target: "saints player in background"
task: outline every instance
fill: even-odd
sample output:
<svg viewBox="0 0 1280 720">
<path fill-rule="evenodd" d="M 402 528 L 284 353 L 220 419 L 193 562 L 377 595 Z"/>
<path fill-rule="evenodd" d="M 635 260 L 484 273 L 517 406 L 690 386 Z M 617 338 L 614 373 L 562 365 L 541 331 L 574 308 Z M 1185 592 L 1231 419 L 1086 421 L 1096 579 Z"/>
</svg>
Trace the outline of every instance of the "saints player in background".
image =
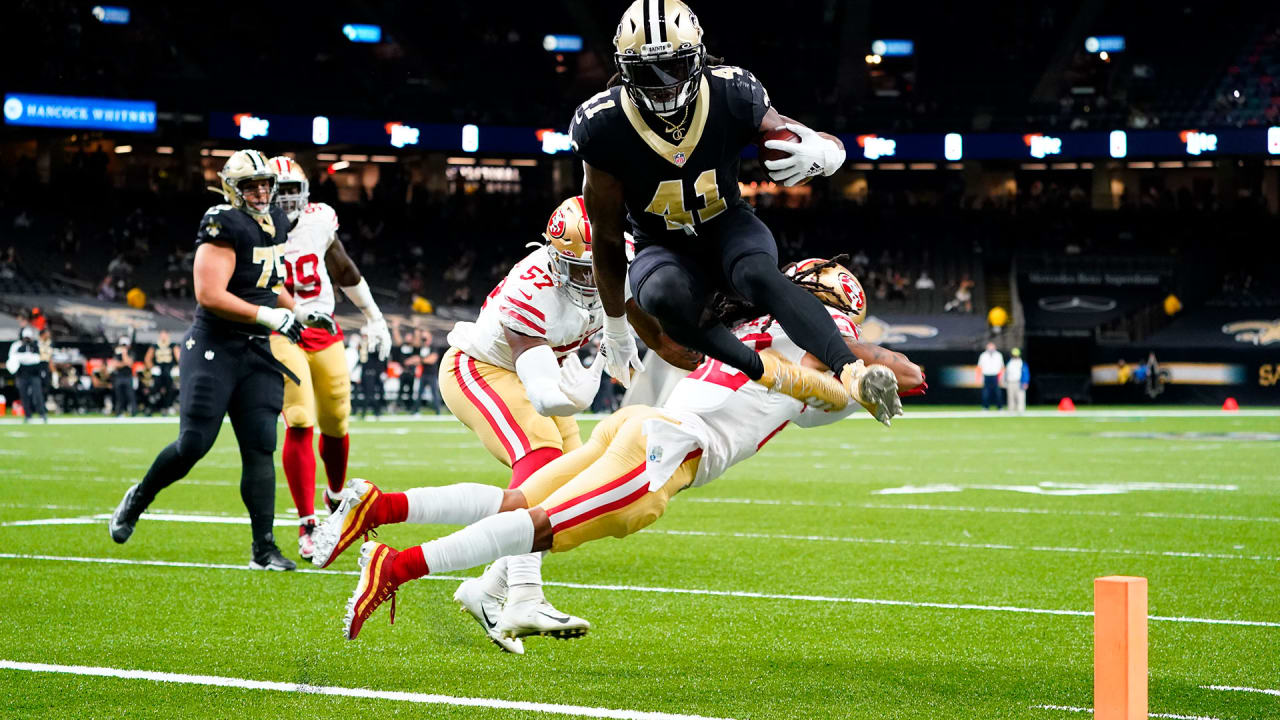
<svg viewBox="0 0 1280 720">
<path fill-rule="evenodd" d="M 180 345 L 171 342 L 169 332 L 160 329 L 155 346 L 149 347 L 144 357 L 145 366 L 154 379 L 151 400 L 151 409 L 166 414 L 172 408 L 174 387 L 172 373 L 174 365 L 179 361 L 181 354 Z"/>
<path fill-rule="evenodd" d="M 160 491 L 184 477 L 214 444 L 225 416 L 229 416 L 239 446 L 242 465 L 240 493 L 249 514 L 252 538 L 250 569 L 293 570 L 296 564 L 281 555 L 272 533 L 274 515 L 276 422 L 282 406 L 282 371 L 289 372 L 273 357 L 266 337 L 274 331 L 297 343 L 303 326 L 336 330 L 331 317 L 297 308 L 284 286 L 283 260 L 289 223 L 286 213 L 272 205 L 278 179 L 264 154 L 254 150 L 241 150 L 229 157 L 219 175 L 226 202 L 207 210 L 197 231 L 193 286 L 197 304 L 194 321 L 183 342 L 179 365 L 182 383 L 179 437 L 161 451 L 140 483 L 128 490 L 109 520 L 109 533 L 117 544 L 129 540 L 140 517 Z"/>
<path fill-rule="evenodd" d="M 287 427 L 282 453 L 283 470 L 299 516 L 299 556 L 310 560 L 314 546 L 311 535 L 318 522 L 315 513 L 316 465 L 312 434 L 317 424 L 320 430 L 319 449 L 327 480 L 325 498 L 330 511 L 337 507 L 337 497 L 345 484 L 349 446 L 348 421 L 351 410 L 351 390 L 341 329 L 304 328 L 297 344 L 282 335 L 272 335 L 270 342 L 273 355 L 295 374 L 300 382 L 285 380 L 283 410 Z M 288 156 L 277 156 L 269 163 L 280 179 L 276 202 L 291 222 L 284 254 L 285 283 L 299 309 L 332 317 L 335 305 L 334 279 L 366 318 L 365 336 L 369 338 L 370 350 L 384 361 L 392 348 L 389 330 L 365 280 L 337 237 L 338 217 L 328 204 L 309 202 L 309 184 L 303 169 Z"/>
<path fill-rule="evenodd" d="M 827 413 L 751 382 L 739 370 L 710 358 L 684 380 L 660 409 L 637 405 L 625 407 L 598 425 L 585 445 L 549 463 L 519 488 L 505 491 L 473 483 L 406 491 L 406 522 L 472 524 L 459 532 L 401 552 L 376 542 L 365 542 L 360 551 L 361 578 L 348 604 L 344 622 L 348 638 L 354 639 L 371 613 L 405 582 L 428 574 L 461 570 L 510 553 L 545 550 L 562 552 L 604 537 L 625 537 L 657 521 L 677 492 L 713 481 L 730 467 L 751 457 L 789 424 L 812 428 L 847 417 L 850 408 Z M 788 280 L 818 300 L 853 354 L 888 371 L 895 393 L 891 401 L 899 412 L 896 388 L 913 389 L 923 384 L 921 371 L 904 356 L 858 342 L 857 321 L 865 312 L 865 296 L 853 275 L 837 262 L 813 259 L 790 268 Z M 335 557 L 385 518 L 383 508 L 391 498 L 366 481 L 353 478 L 336 513 L 318 534 L 317 553 Z M 768 349 L 835 382 L 821 362 L 798 346 L 772 317 L 742 303 L 726 302 L 717 306 L 717 318 L 733 326 L 735 337 L 761 350 Z"/>
<path fill-rule="evenodd" d="M 801 142 L 769 140 L 765 146 L 790 153 L 785 159 L 765 162 L 773 178 L 789 187 L 818 174 L 833 175 L 845 161 L 845 151 L 838 138 L 811 130 L 776 112 L 756 76 L 742 68 L 710 63 L 696 16 L 682 0 L 635 0 L 623 15 L 615 37 L 616 84 L 583 103 L 574 114 L 570 129 L 574 149 L 585 163 L 584 198 L 595 225 L 594 265 L 605 316 L 603 344 L 608 373 L 629 385 L 631 367 L 641 367 L 624 315 L 624 285 L 628 280 L 637 302 L 678 342 L 742 370 L 753 381 L 823 408 L 842 407 L 851 396 L 883 421 L 890 393 L 889 371 L 858 364 L 819 301 L 780 274 L 775 238 L 738 194 L 739 157 L 742 149 L 776 128 L 790 129 Z M 845 389 L 839 394 L 812 373 L 771 353 L 753 351 L 721 324 L 700 322 L 709 297 L 717 290 L 737 295 L 774 316 L 798 344 L 834 370 Z M 622 220 L 625 210 L 636 245 L 636 256 L 628 271 L 625 259 Z"/>
</svg>

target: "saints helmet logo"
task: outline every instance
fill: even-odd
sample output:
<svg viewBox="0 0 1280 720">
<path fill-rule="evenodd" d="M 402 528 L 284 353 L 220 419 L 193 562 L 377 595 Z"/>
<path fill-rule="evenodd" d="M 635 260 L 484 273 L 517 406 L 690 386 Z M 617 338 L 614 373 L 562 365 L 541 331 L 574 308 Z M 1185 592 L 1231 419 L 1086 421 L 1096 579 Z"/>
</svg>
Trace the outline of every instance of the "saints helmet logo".
<svg viewBox="0 0 1280 720">
<path fill-rule="evenodd" d="M 1280 319 L 1268 321 L 1262 320 L 1249 320 L 1230 323 L 1223 325 L 1222 332 L 1234 336 L 1235 341 L 1262 346 L 1280 342 Z"/>
</svg>

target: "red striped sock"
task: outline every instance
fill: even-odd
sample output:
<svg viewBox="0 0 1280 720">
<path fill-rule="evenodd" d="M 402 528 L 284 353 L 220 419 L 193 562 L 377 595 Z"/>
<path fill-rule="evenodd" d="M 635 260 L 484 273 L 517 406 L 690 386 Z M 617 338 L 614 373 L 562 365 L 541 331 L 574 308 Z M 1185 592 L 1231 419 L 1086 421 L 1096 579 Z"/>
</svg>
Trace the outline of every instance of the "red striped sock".
<svg viewBox="0 0 1280 720">
<path fill-rule="evenodd" d="M 408 519 L 409 504 L 406 494 L 402 493 L 384 493 L 370 510 L 375 526 L 402 523 Z"/>
<path fill-rule="evenodd" d="M 392 581 L 398 586 L 410 580 L 421 578 L 429 574 L 429 569 L 426 563 L 421 544 L 400 552 L 393 558 L 391 570 Z"/>
<path fill-rule="evenodd" d="M 309 427 L 291 427 L 287 429 L 282 451 L 282 464 L 290 492 L 300 518 L 315 514 L 314 503 L 316 487 L 316 464 L 312 441 L 313 429 Z"/>
<path fill-rule="evenodd" d="M 348 464 L 349 442 L 349 435 L 345 435 L 340 438 L 326 435 L 321 432 L 318 447 L 319 453 L 323 462 L 329 489 L 335 494 L 341 492 L 345 483 Z"/>
</svg>

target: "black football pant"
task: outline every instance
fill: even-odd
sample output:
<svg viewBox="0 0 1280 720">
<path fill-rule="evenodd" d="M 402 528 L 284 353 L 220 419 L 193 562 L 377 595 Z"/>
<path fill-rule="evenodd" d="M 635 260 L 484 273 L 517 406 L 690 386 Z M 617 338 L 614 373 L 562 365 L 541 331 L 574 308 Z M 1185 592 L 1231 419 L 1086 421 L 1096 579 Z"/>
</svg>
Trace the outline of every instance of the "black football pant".
<svg viewBox="0 0 1280 720">
<path fill-rule="evenodd" d="M 267 338 L 242 335 L 228 337 L 193 328 L 186 337 L 195 344 L 185 345 L 179 363 L 182 386 L 179 399 L 180 425 L 178 438 L 160 452 L 142 481 L 135 497 L 134 508 L 138 515 L 152 502 L 158 492 L 184 477 L 214 444 L 225 416 L 229 416 L 239 447 L 242 464 L 240 492 L 250 517 L 253 541 L 257 544 L 272 543 L 276 483 L 273 456 L 276 446 L 277 422 L 282 411 L 283 377 L 279 366 L 272 360 Z"/>
<path fill-rule="evenodd" d="M 701 324 L 702 314 L 715 290 L 740 297 L 780 322 L 790 338 L 836 372 L 855 360 L 822 302 L 809 291 L 793 283 L 778 268 L 777 245 L 770 231 L 746 204 L 738 204 L 707 225 L 698 226 L 698 236 L 683 236 L 664 245 L 648 244 L 637 238 L 638 251 L 629 271 L 632 292 L 641 308 L 658 319 L 666 333 L 680 344 L 702 352 L 746 373 L 752 379 L 760 379 L 764 369 L 758 354 L 735 337 L 722 323 Z"/>
<path fill-rule="evenodd" d="M 122 416 L 127 410 L 131 416 L 137 416 L 137 398 L 135 389 L 133 385 L 133 377 L 131 376 L 112 377 L 113 413 L 117 416 Z"/>
<path fill-rule="evenodd" d="M 43 388 L 44 383 L 40 373 L 20 368 L 16 376 L 16 383 L 20 398 L 23 405 L 24 421 L 28 421 L 37 414 L 47 421 L 47 411 Z"/>
</svg>

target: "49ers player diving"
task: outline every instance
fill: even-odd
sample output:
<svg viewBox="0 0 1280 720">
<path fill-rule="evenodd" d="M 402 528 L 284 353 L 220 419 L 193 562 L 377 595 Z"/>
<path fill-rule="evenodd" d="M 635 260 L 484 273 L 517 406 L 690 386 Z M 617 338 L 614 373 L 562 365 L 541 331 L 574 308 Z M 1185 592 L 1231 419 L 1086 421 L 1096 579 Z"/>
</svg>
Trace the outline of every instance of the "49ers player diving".
<svg viewBox="0 0 1280 720">
<path fill-rule="evenodd" d="M 350 384 L 341 328 L 332 333 L 320 328 L 305 328 L 296 346 L 278 335 L 271 335 L 272 353 L 301 380 L 299 385 L 287 380 L 284 387 L 283 413 L 287 426 L 282 455 L 283 470 L 299 516 L 299 556 L 309 560 L 314 552 L 312 533 L 317 524 L 314 505 L 316 465 L 312 441 L 314 426 L 320 428 L 319 451 L 327 477 L 326 502 L 332 512 L 346 479 L 349 446 Z M 392 346 L 389 330 L 367 284 L 337 237 L 338 217 L 328 204 L 309 202 L 309 183 L 301 167 L 288 156 L 274 157 L 269 164 L 279 177 L 276 203 L 291 221 L 285 252 L 286 285 L 299 307 L 332 316 L 335 304 L 334 279 L 366 318 L 365 335 L 370 338 L 370 350 L 385 360 Z"/>
<path fill-rule="evenodd" d="M 471 524 L 458 532 L 400 552 L 371 540 L 360 549 L 361 579 L 347 606 L 344 622 L 348 638 L 354 639 L 369 616 L 405 582 L 429 574 L 465 569 L 508 555 L 549 550 L 557 553 L 606 536 L 623 537 L 646 527 L 663 514 L 670 499 L 684 488 L 705 484 L 752 455 L 791 422 L 803 427 L 824 425 L 847 416 L 855 404 L 824 412 L 749 380 L 742 371 L 710 358 L 683 380 L 661 409 L 637 405 L 625 407 L 597 426 L 587 444 L 549 463 L 516 489 L 503 490 L 480 484 L 419 488 L 396 494 L 383 493 L 367 480 L 351 479 L 339 508 L 317 533 L 317 555 L 331 561 L 371 528 L 389 522 Z M 857 320 L 865 315 L 865 295 L 850 272 L 833 261 L 809 260 L 788 269 L 789 280 L 818 298 L 859 365 L 869 362 L 888 369 L 885 385 L 874 388 L 889 410 L 884 423 L 902 411 L 897 392 L 923 386 L 923 374 L 905 356 L 858 342 Z M 829 383 L 839 384 L 822 362 L 797 345 L 774 318 L 754 308 L 722 303 L 717 312 L 739 341 L 818 371 Z"/>
</svg>

